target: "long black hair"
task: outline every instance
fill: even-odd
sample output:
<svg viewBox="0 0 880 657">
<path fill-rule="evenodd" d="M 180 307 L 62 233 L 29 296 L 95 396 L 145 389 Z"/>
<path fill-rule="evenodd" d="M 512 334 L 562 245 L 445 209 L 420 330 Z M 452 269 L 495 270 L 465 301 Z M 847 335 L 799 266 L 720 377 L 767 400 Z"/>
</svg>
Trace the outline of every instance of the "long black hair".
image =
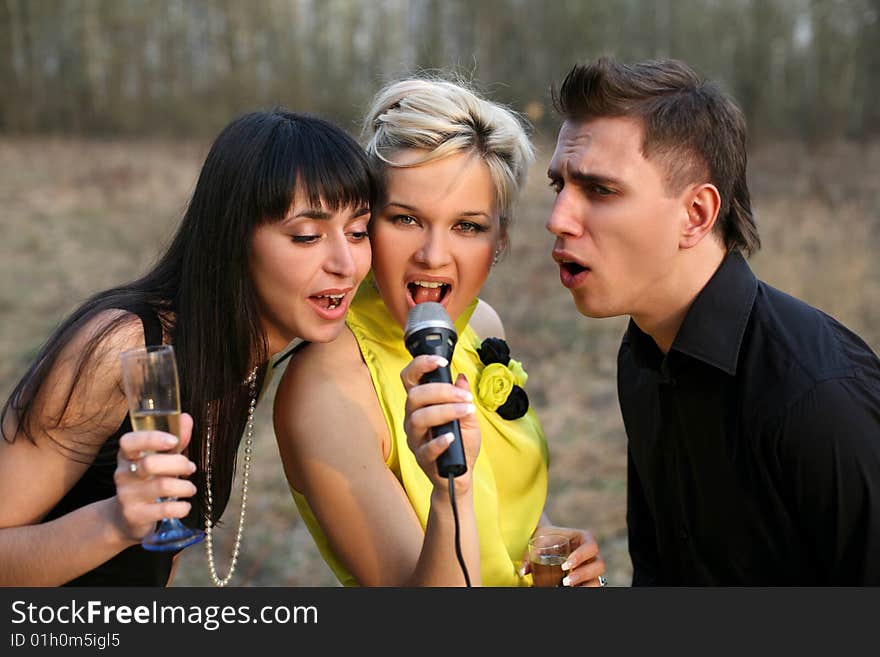
<svg viewBox="0 0 880 657">
<path fill-rule="evenodd" d="M 255 364 L 259 364 L 258 387 L 264 379 L 269 356 L 267 338 L 261 326 L 248 264 L 252 235 L 257 225 L 284 219 L 297 190 L 313 205 L 325 204 L 331 211 L 347 207 L 375 207 L 379 186 L 361 147 L 340 128 L 318 118 L 279 109 L 249 113 L 234 120 L 219 134 L 208 153 L 190 201 L 172 243 L 153 268 L 138 280 L 94 295 L 68 316 L 45 342 L 31 366 L 13 390 L 0 415 L 4 440 L 15 440 L 6 434 L 6 415 L 13 411 L 16 429 L 34 443 L 34 428 L 49 429 L 60 426 L 76 385 L 101 342 L 132 316 L 120 314 L 94 334 L 81 352 L 63 410 L 57 418 L 34 418 L 34 404 L 65 345 L 97 314 L 113 309 L 133 311 L 146 307 L 157 315 L 175 348 L 180 377 L 182 409 L 193 415 L 195 425 L 188 453 L 198 468 L 192 479 L 198 489 L 191 514 L 200 520 L 206 499 L 205 474 L 207 467 L 204 439 L 207 421 L 211 424 L 212 439 L 213 523 L 219 519 L 228 500 L 235 471 L 236 454 L 247 418 L 249 391 L 244 382 Z"/>
</svg>

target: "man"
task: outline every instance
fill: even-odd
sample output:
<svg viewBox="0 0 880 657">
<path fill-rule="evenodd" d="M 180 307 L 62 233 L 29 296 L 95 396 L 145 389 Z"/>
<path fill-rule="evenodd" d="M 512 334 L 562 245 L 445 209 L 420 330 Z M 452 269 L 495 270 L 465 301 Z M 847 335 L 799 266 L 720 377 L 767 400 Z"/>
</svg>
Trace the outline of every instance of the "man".
<svg viewBox="0 0 880 657">
<path fill-rule="evenodd" d="M 553 257 L 580 313 L 590 317 L 631 316 L 618 356 L 618 395 L 628 439 L 628 530 L 635 585 L 880 585 L 880 360 L 859 337 L 827 315 L 757 280 L 743 257 L 760 248 L 746 181 L 746 126 L 737 105 L 715 85 L 703 81 L 681 61 L 658 61 L 626 66 L 606 57 L 591 64 L 572 68 L 554 99 L 564 120 L 548 173 L 558 196 L 546 227 L 556 236 Z"/>
</svg>

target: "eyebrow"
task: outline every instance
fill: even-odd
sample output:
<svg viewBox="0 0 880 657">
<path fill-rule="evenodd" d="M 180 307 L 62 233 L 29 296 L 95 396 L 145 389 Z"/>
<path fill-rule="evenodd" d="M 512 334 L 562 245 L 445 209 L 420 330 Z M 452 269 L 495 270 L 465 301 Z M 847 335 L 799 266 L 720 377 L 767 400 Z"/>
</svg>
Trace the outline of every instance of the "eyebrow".
<svg viewBox="0 0 880 657">
<path fill-rule="evenodd" d="M 298 218 L 307 218 L 319 220 L 328 220 L 332 218 L 332 214 L 324 210 L 316 208 L 306 208 L 294 214 L 291 218 L 295 219 Z"/>
<path fill-rule="evenodd" d="M 625 184 L 620 180 L 611 176 L 595 173 L 588 173 L 576 170 L 569 170 L 569 179 L 574 183 L 581 186 L 596 185 L 607 185 L 622 186 Z M 563 177 L 559 171 L 551 168 L 547 170 L 547 175 L 551 180 L 560 179 Z"/>
<path fill-rule="evenodd" d="M 316 220 L 331 220 L 335 216 L 331 212 L 318 208 L 305 208 L 292 215 L 288 215 L 284 221 L 288 222 L 295 219 L 304 218 Z M 353 211 L 352 217 L 357 217 L 370 213 L 370 208 L 366 206 L 361 206 Z"/>
<path fill-rule="evenodd" d="M 413 206 L 403 203 L 395 201 L 387 202 L 386 207 L 394 206 L 416 214 L 420 213 L 419 209 Z M 483 217 L 488 218 L 491 216 L 487 213 L 482 211 L 465 211 L 458 214 L 459 217 Z"/>
</svg>

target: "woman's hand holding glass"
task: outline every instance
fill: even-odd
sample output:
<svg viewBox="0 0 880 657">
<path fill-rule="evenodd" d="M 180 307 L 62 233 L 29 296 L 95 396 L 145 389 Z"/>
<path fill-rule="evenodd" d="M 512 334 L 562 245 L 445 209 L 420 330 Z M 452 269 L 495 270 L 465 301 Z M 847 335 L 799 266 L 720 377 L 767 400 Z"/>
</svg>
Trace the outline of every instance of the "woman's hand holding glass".
<svg viewBox="0 0 880 657">
<path fill-rule="evenodd" d="M 119 524 L 125 536 L 134 541 L 139 542 L 154 530 L 157 522 L 167 518 L 183 518 L 190 512 L 191 504 L 184 499 L 196 494 L 196 486 L 185 478 L 195 472 L 196 465 L 183 454 L 190 440 L 193 424 L 192 416 L 183 412 L 180 417 L 180 440 L 172 434 L 159 431 L 135 431 L 124 434 L 120 439 L 116 470 L 114 474 L 119 508 Z"/>
<path fill-rule="evenodd" d="M 122 380 L 126 395 L 131 423 L 137 433 L 154 434 L 154 440 L 173 456 L 180 454 L 182 448 L 175 439 L 182 435 L 179 381 L 174 350 L 171 345 L 158 345 L 124 351 L 121 355 Z M 155 529 L 144 536 L 140 542 L 145 549 L 153 551 L 175 551 L 204 539 L 204 531 L 187 527 L 175 515 L 161 517 Z M 151 488 L 156 490 L 155 503 L 160 508 L 167 504 L 177 502 L 173 491 L 182 487 L 161 472 L 157 479 L 147 466 L 146 476 Z M 141 445 L 137 450 L 127 447 L 128 463 L 129 474 L 137 475 L 147 456 L 157 456 Z M 156 459 L 149 462 L 155 469 Z M 190 487 L 182 486 L 187 492 Z M 145 438 L 144 443 L 152 442 Z"/>
<path fill-rule="evenodd" d="M 590 531 L 572 528 L 544 525 L 535 530 L 535 534 L 552 532 L 567 535 L 571 551 L 562 567 L 565 574 L 562 585 L 568 587 L 599 587 L 604 586 L 604 575 L 606 571 L 606 565 L 599 551 L 599 547 Z M 525 554 L 523 561 L 523 574 L 528 573 L 530 569 L 529 555 Z"/>
<path fill-rule="evenodd" d="M 471 486 L 473 466 L 480 448 L 481 437 L 471 391 L 466 377 L 459 375 L 455 384 L 439 383 L 420 384 L 421 377 L 444 364 L 442 357 L 425 355 L 414 358 L 401 373 L 401 379 L 407 392 L 404 425 L 408 444 L 419 464 L 436 487 L 446 491 L 449 482 L 437 473 L 436 460 L 449 446 L 448 440 L 441 436 L 431 439 L 430 429 L 453 420 L 459 421 L 468 471 L 455 478 L 456 492 L 467 492 Z"/>
</svg>

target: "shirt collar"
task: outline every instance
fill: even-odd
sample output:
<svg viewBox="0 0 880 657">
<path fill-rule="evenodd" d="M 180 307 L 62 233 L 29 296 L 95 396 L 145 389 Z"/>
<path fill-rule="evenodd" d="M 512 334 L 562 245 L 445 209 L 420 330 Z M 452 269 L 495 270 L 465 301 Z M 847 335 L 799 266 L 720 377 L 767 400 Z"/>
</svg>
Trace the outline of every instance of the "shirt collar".
<svg viewBox="0 0 880 657">
<path fill-rule="evenodd" d="M 675 351 L 702 361 L 719 369 L 732 376 L 736 374 L 741 344 L 757 293 L 757 279 L 741 253 L 734 251 L 727 255 L 716 272 L 694 300 L 674 340 L 670 351 Z M 651 367 L 659 370 L 664 357 L 651 337 L 640 330 L 631 319 L 624 341 L 629 343 L 636 362 L 642 367 Z"/>
<path fill-rule="evenodd" d="M 722 370 L 732 376 L 736 374 L 741 344 L 757 293 L 757 279 L 740 252 L 735 251 L 728 254 L 716 272 L 696 298 L 685 318 L 672 345 L 672 349 L 705 362 Z"/>
</svg>

